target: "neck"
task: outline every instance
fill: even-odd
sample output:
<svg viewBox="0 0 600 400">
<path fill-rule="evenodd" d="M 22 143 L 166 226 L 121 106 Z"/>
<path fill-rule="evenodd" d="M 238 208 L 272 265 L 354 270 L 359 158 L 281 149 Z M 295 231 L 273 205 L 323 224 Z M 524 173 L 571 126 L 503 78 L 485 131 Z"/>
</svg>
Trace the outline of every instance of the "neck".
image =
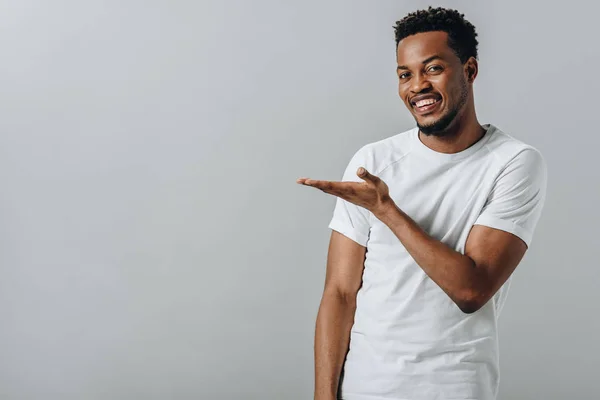
<svg viewBox="0 0 600 400">
<path fill-rule="evenodd" d="M 485 133 L 485 129 L 479 123 L 475 114 L 474 110 L 466 110 L 465 115 L 458 115 L 450 126 L 445 130 L 444 135 L 437 136 L 431 135 L 426 135 L 419 131 L 419 138 L 423 144 L 435 151 L 442 153 L 457 153 L 468 148 L 482 138 Z"/>
</svg>

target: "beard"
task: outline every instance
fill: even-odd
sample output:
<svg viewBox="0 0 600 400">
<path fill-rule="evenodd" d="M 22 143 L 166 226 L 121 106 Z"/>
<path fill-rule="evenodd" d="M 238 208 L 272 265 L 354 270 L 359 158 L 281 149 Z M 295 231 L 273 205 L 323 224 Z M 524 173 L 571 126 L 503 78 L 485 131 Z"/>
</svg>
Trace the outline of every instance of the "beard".
<svg viewBox="0 0 600 400">
<path fill-rule="evenodd" d="M 457 116 L 460 111 L 466 103 L 468 98 L 468 87 L 465 79 L 463 78 L 461 85 L 459 98 L 455 106 L 437 120 L 428 124 L 422 125 L 417 121 L 417 125 L 422 134 L 439 137 L 446 136 L 449 132 L 447 129 Z"/>
</svg>

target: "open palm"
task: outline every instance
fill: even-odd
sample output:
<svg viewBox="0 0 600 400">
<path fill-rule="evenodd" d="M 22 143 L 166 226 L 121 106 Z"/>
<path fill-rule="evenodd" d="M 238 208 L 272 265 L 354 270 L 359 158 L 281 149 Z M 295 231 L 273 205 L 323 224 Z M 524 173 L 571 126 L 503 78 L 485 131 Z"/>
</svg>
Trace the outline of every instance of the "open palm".
<svg viewBox="0 0 600 400">
<path fill-rule="evenodd" d="M 386 183 L 378 177 L 372 174 L 362 167 L 357 170 L 357 176 L 364 180 L 364 182 L 348 182 L 316 180 L 307 178 L 298 178 L 297 183 L 317 188 L 326 193 L 334 195 L 368 210 L 377 215 L 391 200 L 389 193 L 389 189 Z"/>
</svg>

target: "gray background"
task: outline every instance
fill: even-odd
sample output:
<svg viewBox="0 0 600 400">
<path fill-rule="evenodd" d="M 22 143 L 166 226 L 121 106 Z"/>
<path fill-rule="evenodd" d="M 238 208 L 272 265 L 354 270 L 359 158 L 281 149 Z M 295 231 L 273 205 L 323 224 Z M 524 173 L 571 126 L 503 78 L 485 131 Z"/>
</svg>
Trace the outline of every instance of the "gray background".
<svg viewBox="0 0 600 400">
<path fill-rule="evenodd" d="M 597 237 L 599 222 L 598 127 L 599 53 L 595 35 L 598 8 L 590 2 L 464 1 L 251 1 L 0 1 L 0 378 L 0 399 L 312 399 L 314 324 L 323 284 L 331 214 L 336 198 L 294 183 L 299 176 L 338 180 L 352 154 L 362 145 L 414 127 L 414 121 L 397 96 L 393 24 L 408 12 L 431 4 L 457 7 L 479 29 L 480 71 L 475 87 L 479 122 L 491 123 L 541 150 L 549 166 L 548 198 L 532 246 L 516 273 L 500 322 L 502 380 L 499 399 L 593 399 L 597 394 L 599 320 L 597 314 L 599 271 Z"/>
</svg>

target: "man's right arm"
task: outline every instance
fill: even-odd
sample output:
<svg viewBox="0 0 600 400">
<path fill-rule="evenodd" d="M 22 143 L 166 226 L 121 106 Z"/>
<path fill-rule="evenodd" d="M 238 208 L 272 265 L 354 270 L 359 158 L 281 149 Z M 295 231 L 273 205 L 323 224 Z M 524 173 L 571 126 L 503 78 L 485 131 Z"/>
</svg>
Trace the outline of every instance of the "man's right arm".
<svg viewBox="0 0 600 400">
<path fill-rule="evenodd" d="M 362 282 L 362 276 L 366 251 L 366 247 L 361 245 L 333 229 L 330 240 L 327 259 L 325 286 L 316 321 L 314 349 L 315 367 L 315 385 L 314 400 L 336 400 L 340 375 L 349 345 L 351 328 L 353 324 L 356 307 L 356 296 Z"/>
</svg>

